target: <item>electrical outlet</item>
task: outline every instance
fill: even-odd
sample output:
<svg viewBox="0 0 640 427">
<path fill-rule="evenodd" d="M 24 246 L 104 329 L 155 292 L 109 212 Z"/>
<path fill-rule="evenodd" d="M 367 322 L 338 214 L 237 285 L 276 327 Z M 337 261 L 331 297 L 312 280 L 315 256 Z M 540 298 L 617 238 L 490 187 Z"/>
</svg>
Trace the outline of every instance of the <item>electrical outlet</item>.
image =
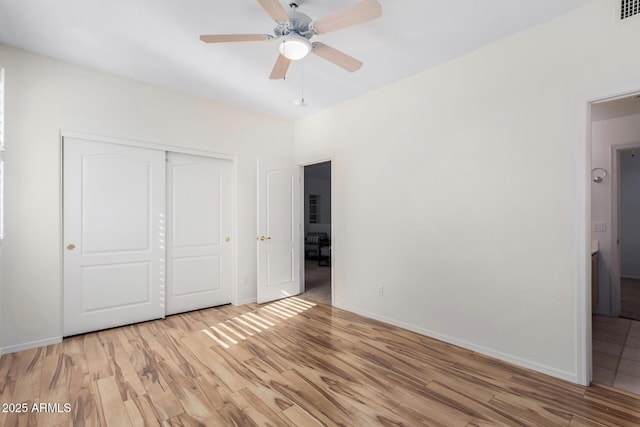
<svg viewBox="0 0 640 427">
<path fill-rule="evenodd" d="M 377 295 L 381 297 L 384 295 L 384 288 L 382 287 L 378 287 Z"/>
<path fill-rule="evenodd" d="M 242 278 L 242 285 L 245 286 L 248 284 L 248 279 L 246 275 L 243 275 Z"/>
<path fill-rule="evenodd" d="M 605 222 L 597 221 L 599 222 L 593 222 L 593 231 L 596 232 L 606 232 L 607 227 L 607 223 Z"/>
</svg>

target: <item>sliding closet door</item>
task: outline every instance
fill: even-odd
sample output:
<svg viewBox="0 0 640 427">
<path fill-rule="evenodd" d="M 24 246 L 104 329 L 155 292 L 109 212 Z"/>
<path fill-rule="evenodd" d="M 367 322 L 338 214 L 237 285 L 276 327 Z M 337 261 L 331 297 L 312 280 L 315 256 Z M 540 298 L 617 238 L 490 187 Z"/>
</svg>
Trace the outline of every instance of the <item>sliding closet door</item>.
<svg viewBox="0 0 640 427">
<path fill-rule="evenodd" d="M 171 314 L 230 303 L 232 290 L 231 195 L 232 161 L 174 153 L 168 153 L 167 226 L 167 314 Z"/>
<path fill-rule="evenodd" d="M 164 273 L 165 183 L 165 152 L 80 139 L 64 138 L 64 260 L 64 336 L 164 317 L 163 294 Z"/>
</svg>

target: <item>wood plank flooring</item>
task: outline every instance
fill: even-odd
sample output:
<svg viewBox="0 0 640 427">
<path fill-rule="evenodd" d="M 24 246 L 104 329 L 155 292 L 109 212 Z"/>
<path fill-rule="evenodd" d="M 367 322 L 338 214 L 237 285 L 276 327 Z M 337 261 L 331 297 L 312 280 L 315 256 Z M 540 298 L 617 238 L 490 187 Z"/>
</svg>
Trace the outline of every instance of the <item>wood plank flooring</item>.
<svg viewBox="0 0 640 427">
<path fill-rule="evenodd" d="M 265 305 L 228 306 L 172 316 L 165 319 L 68 338 L 61 344 L 5 355 L 0 358 L 0 404 L 27 402 L 27 413 L 0 412 L 0 426 L 334 426 L 398 426 L 402 425 L 465 426 L 497 425 L 512 426 L 640 426 L 640 397 L 601 386 L 580 387 L 319 303 L 296 297 Z M 42 412 L 31 411 L 33 404 L 57 404 Z M 64 403 L 70 404 L 70 412 L 65 412 Z"/>
</svg>

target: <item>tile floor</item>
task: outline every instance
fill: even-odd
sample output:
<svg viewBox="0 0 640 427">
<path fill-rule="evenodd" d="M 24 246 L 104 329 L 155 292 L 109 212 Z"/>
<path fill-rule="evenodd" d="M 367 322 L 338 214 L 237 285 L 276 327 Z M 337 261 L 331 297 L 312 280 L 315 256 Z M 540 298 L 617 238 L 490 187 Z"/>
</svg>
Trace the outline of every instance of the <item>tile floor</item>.
<svg viewBox="0 0 640 427">
<path fill-rule="evenodd" d="M 623 278 L 621 280 L 621 316 L 626 318 L 640 320 L 640 279 Z"/>
<path fill-rule="evenodd" d="M 592 319 L 593 345 L 593 382 L 608 385 L 635 393 L 640 394 L 640 321 L 618 318 L 594 315 Z"/>
</svg>

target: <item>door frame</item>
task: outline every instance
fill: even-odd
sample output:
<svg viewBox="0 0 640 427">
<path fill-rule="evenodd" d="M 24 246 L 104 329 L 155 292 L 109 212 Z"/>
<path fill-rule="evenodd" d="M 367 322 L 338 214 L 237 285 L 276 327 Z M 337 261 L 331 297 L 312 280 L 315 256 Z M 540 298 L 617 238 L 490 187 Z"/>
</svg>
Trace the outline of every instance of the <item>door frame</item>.
<svg viewBox="0 0 640 427">
<path fill-rule="evenodd" d="M 304 181 L 305 176 L 304 171 L 305 166 L 309 166 L 321 163 L 329 162 L 331 165 L 331 188 L 330 192 L 331 196 L 331 258 L 330 272 L 331 280 L 331 306 L 335 306 L 335 285 L 336 247 L 336 242 L 339 238 L 336 240 L 335 213 L 336 200 L 335 193 L 335 174 L 334 161 L 333 157 L 324 158 L 299 163 L 299 173 L 301 178 L 300 193 L 300 213 L 301 217 L 300 226 L 300 247 L 301 255 L 305 254 L 305 244 L 304 227 L 305 221 L 304 214 L 305 210 L 304 189 L 305 188 Z M 305 280 L 305 263 L 303 258 L 301 264 L 300 273 L 301 293 L 304 293 L 306 285 Z"/>
<path fill-rule="evenodd" d="M 585 96 L 579 102 L 577 107 L 581 112 L 578 116 L 576 145 L 574 166 L 575 166 L 574 180 L 576 197 L 575 202 L 576 233 L 575 240 L 576 247 L 577 285 L 576 308 L 576 332 L 577 342 L 575 355 L 576 365 L 576 383 L 588 387 L 593 377 L 592 343 L 591 264 L 591 178 L 592 160 L 591 156 L 592 146 L 592 105 L 640 94 L 640 90 L 636 87 L 623 89 L 617 92 L 601 92 Z"/>
<path fill-rule="evenodd" d="M 59 135 L 60 174 L 59 178 L 60 194 L 59 228 L 60 242 L 64 242 L 64 138 L 86 139 L 93 141 L 155 150 L 167 152 L 172 152 L 232 161 L 231 205 L 231 212 L 232 274 L 232 305 L 238 305 L 238 245 L 236 244 L 238 236 L 237 229 L 237 156 L 223 153 L 155 143 L 130 139 L 100 135 L 61 129 Z M 64 328 L 64 252 L 61 248 L 59 256 L 60 270 L 60 315 L 59 319 L 61 332 Z"/>
</svg>

